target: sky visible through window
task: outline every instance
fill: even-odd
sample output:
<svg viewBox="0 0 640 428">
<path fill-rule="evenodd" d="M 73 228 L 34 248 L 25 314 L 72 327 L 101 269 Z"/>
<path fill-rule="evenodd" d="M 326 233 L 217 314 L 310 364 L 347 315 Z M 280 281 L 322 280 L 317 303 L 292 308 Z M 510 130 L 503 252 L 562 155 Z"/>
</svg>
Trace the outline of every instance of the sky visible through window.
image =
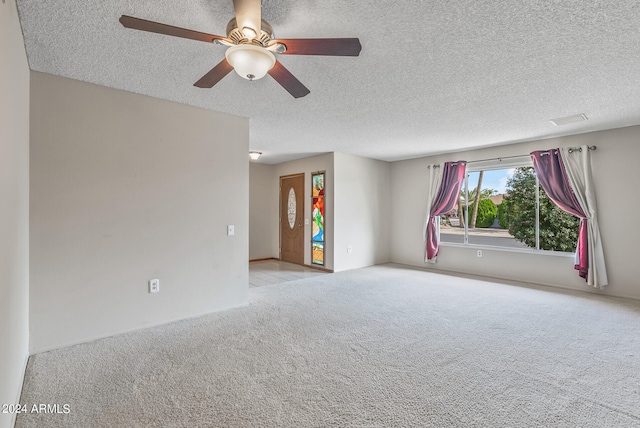
<svg viewBox="0 0 640 428">
<path fill-rule="evenodd" d="M 484 189 L 491 189 L 496 190 L 496 194 L 504 194 L 506 190 L 507 180 L 512 177 L 515 169 L 510 167 L 509 169 L 491 170 L 485 171 L 483 176 L 482 187 Z M 476 188 L 479 175 L 479 172 L 470 172 L 469 175 L 468 186 L 469 190 Z"/>
</svg>

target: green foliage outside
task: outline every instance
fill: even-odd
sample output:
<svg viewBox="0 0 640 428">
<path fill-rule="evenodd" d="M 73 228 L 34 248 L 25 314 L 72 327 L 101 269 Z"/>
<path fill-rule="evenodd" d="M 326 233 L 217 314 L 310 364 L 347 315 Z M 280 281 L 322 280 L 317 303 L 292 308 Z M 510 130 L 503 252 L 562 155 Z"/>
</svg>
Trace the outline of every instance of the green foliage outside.
<svg viewBox="0 0 640 428">
<path fill-rule="evenodd" d="M 465 208 L 466 200 L 465 195 L 465 191 L 463 188 L 460 192 L 458 206 L 460 210 L 459 216 L 462 222 L 464 222 Z M 468 209 L 469 217 L 472 217 L 473 207 L 477 192 L 476 188 L 469 190 L 468 195 L 469 206 Z M 497 191 L 493 189 L 485 188 L 487 189 L 481 189 L 479 199 L 484 200 L 489 198 L 497 193 Z M 479 226 L 478 219 L 476 219 L 476 227 L 482 227 L 484 226 Z M 479 205 L 480 210 L 481 205 Z M 468 225 L 471 227 L 471 224 Z"/>
<path fill-rule="evenodd" d="M 480 191 L 480 200 L 486 199 L 496 194 L 497 194 L 497 190 L 487 188 Z M 473 188 L 475 189 L 470 189 L 468 193 L 469 197 L 469 210 L 471 213 L 471 207 L 476 196 L 477 189 Z M 465 196 L 465 191 L 463 188 L 460 192 L 460 204 L 464 207 L 466 199 Z"/>
<path fill-rule="evenodd" d="M 495 204 L 492 200 L 488 199 L 481 199 L 478 203 L 478 209 L 476 221 L 476 228 L 486 228 L 491 227 L 494 223 L 497 213 L 497 208 Z M 473 212 L 474 204 L 469 205 L 469 213 Z"/>
<path fill-rule="evenodd" d="M 505 209 L 506 204 L 500 203 L 497 207 L 497 215 L 499 222 L 499 224 L 502 229 L 507 229 L 508 227 L 508 221 Z"/>
<path fill-rule="evenodd" d="M 508 226 L 509 233 L 529 247 L 535 248 L 536 244 L 535 229 L 536 212 L 535 201 L 535 191 L 536 181 L 533 167 L 516 168 L 512 178 L 508 180 L 507 185 L 506 195 L 502 203 L 504 212 L 504 218 Z M 570 252 L 575 251 L 577 240 L 580 220 L 576 217 L 563 211 L 540 189 L 539 195 L 540 205 L 539 211 L 540 221 L 540 249 Z"/>
</svg>

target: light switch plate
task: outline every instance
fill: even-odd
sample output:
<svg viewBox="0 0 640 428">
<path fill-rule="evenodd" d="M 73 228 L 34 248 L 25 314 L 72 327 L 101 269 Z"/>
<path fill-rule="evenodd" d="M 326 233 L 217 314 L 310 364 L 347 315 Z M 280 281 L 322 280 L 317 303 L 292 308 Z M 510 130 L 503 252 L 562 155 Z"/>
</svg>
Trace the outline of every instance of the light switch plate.
<svg viewBox="0 0 640 428">
<path fill-rule="evenodd" d="M 228 225 L 227 228 L 227 235 L 229 236 L 233 236 L 235 234 L 234 225 Z"/>
</svg>

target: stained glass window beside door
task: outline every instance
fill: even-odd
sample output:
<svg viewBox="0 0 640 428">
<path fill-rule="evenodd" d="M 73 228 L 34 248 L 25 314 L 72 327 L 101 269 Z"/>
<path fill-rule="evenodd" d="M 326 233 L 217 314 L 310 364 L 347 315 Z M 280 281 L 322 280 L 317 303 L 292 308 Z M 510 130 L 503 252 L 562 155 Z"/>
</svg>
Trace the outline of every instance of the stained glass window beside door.
<svg viewBox="0 0 640 428">
<path fill-rule="evenodd" d="M 324 233 L 325 197 L 325 172 L 312 173 L 312 261 L 313 264 L 324 265 L 324 259 L 325 237 Z"/>
</svg>

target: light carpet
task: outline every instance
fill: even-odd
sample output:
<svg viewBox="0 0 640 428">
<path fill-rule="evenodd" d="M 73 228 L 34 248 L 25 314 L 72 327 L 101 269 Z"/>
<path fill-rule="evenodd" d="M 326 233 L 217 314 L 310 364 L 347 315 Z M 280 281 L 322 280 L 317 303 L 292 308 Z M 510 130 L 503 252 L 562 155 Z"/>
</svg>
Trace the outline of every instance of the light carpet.
<svg viewBox="0 0 640 428">
<path fill-rule="evenodd" d="M 53 414 L 33 413 L 19 414 L 16 427 L 333 427 L 640 427 L 640 302 L 596 296 L 585 293 L 525 287 L 436 274 L 397 265 L 383 265 L 251 289 L 249 306 L 32 356 L 29 361 L 21 403 L 69 404 L 69 413 Z"/>
</svg>

